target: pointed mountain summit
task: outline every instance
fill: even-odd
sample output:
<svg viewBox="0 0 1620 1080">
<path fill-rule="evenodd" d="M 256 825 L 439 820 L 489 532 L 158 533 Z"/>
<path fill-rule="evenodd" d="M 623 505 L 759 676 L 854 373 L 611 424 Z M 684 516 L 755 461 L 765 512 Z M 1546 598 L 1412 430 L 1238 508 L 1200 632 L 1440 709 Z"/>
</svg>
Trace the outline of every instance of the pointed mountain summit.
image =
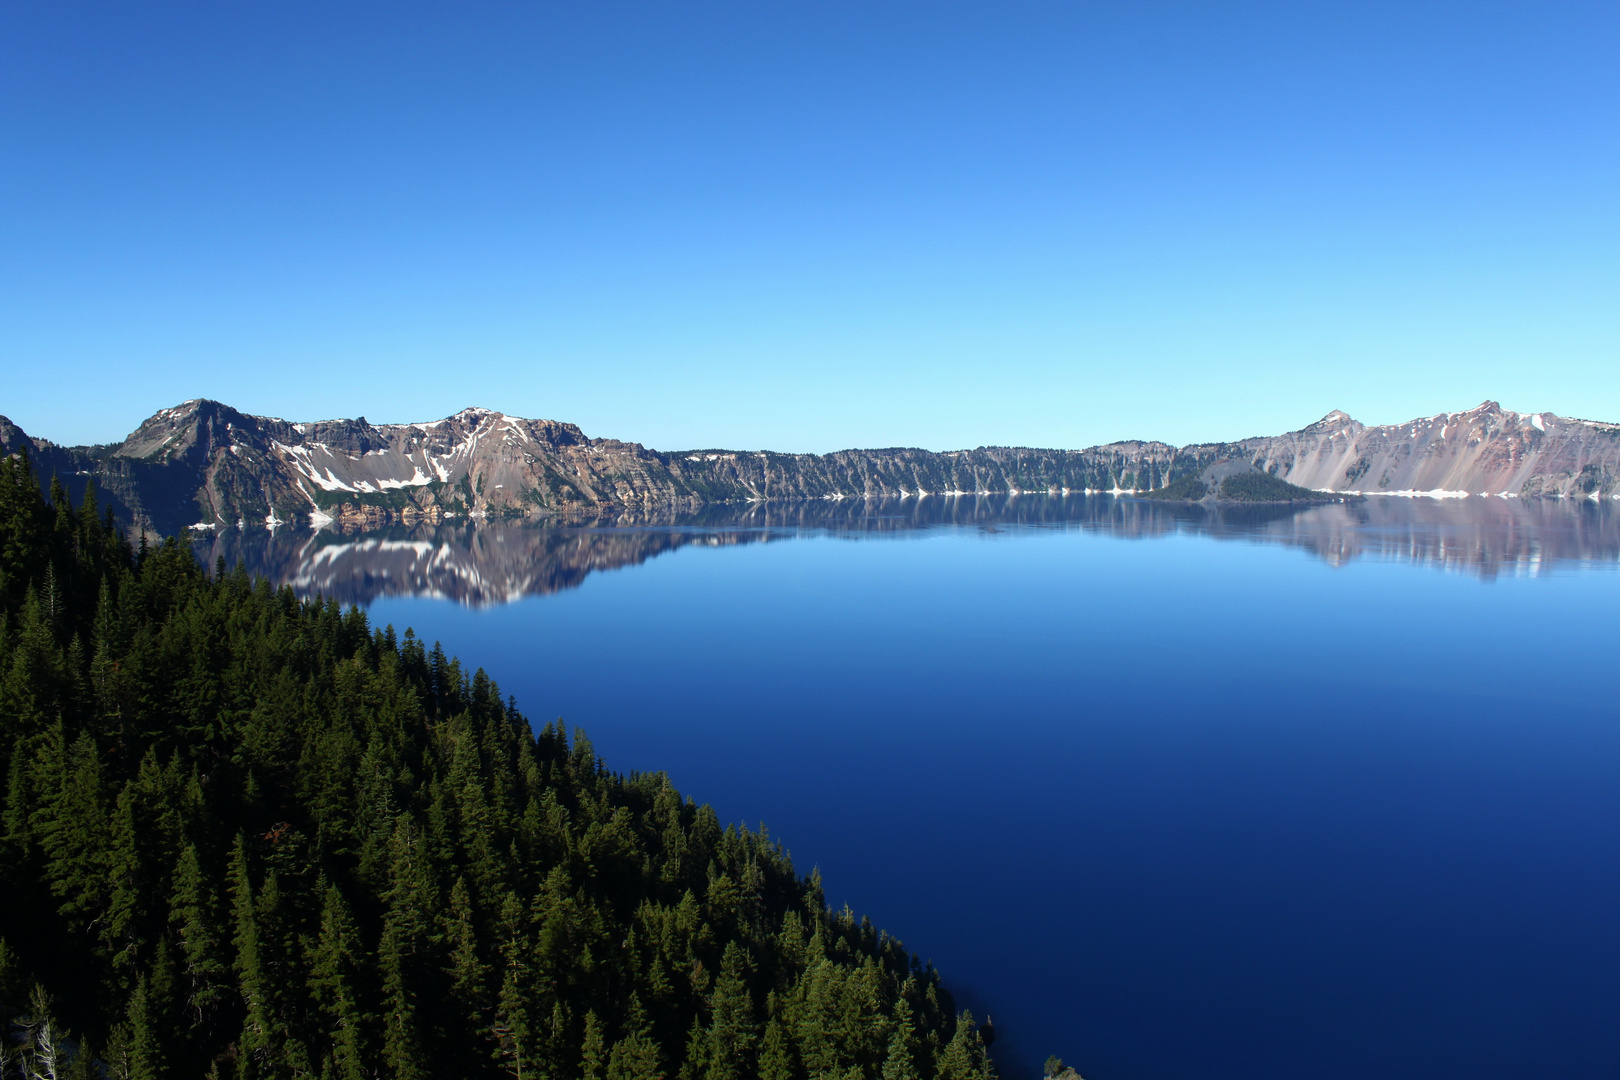
<svg viewBox="0 0 1620 1080">
<path fill-rule="evenodd" d="M 1330 429 L 1351 428 L 1357 430 L 1362 430 L 1364 426 L 1355 421 L 1349 414 L 1341 410 L 1335 409 L 1301 431 L 1310 432 Z"/>
</svg>

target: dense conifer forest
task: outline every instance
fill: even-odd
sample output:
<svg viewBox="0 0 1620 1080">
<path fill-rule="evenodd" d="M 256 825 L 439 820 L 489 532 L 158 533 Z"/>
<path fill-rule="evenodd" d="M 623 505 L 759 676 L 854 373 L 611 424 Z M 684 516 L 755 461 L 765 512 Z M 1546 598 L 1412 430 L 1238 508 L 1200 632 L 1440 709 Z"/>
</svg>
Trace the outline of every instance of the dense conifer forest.
<svg viewBox="0 0 1620 1080">
<path fill-rule="evenodd" d="M 305 601 L 221 564 L 206 573 L 180 542 L 130 544 L 89 491 L 75 508 L 59 484 L 44 498 L 25 457 L 0 460 L 0 763 L 5 797 L 0 837 L 0 1077 L 396 1078 L 414 1080 L 508 1076 L 536 1080 L 810 1080 L 965 1080 L 993 1075 L 973 1018 L 956 1010 L 934 972 L 865 920 L 827 909 L 817 875 L 799 877 L 782 846 L 761 831 L 722 826 L 711 809 L 679 796 L 663 774 L 618 775 L 606 770 L 583 733 L 532 728 L 487 676 L 334 602 Z"/>
</svg>

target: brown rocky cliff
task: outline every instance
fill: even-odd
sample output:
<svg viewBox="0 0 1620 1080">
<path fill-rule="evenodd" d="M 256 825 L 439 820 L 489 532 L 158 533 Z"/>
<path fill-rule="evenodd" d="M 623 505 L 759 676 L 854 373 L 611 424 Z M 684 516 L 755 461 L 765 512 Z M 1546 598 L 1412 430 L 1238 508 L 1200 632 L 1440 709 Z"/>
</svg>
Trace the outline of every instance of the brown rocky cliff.
<svg viewBox="0 0 1620 1080">
<path fill-rule="evenodd" d="M 574 424 L 514 417 L 474 407 L 434 422 L 377 425 L 363 418 L 300 423 L 247 414 L 213 401 L 198 400 L 160 411 L 115 446 L 64 448 L 29 439 L 42 470 L 94 478 L 125 518 L 158 532 L 310 519 L 360 524 L 762 501 L 1148 489 L 1226 459 L 1238 459 L 1303 487 L 1334 491 L 1425 492 L 1602 498 L 1620 495 L 1620 425 L 1510 412 L 1493 403 L 1397 425 L 1367 428 L 1340 411 L 1288 434 L 1184 447 L 1132 440 L 1075 451 L 997 446 L 941 453 L 911 448 L 849 450 L 820 455 L 713 449 L 665 453 L 615 439 L 590 439 Z M 9 424 L 0 438 L 21 446 L 28 437 Z"/>
</svg>

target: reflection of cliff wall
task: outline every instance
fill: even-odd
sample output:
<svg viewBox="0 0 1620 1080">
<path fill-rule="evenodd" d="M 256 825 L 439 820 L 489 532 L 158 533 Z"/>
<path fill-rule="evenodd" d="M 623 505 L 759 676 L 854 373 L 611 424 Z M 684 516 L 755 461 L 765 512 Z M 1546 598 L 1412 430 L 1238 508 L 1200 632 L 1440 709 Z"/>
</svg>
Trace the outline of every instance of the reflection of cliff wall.
<svg viewBox="0 0 1620 1080">
<path fill-rule="evenodd" d="M 1580 561 L 1613 563 L 1620 559 L 1620 516 L 1612 505 L 1582 500 L 1524 500 L 1485 498 L 1452 500 L 1373 498 L 1359 503 L 1324 505 L 1269 524 L 1260 538 L 1302 547 L 1337 566 L 1360 557 L 1373 557 L 1463 571 L 1486 579 L 1505 573 L 1536 575 L 1560 563 Z"/>
<path fill-rule="evenodd" d="M 508 522 L 400 525 L 361 531 L 298 528 L 225 530 L 196 539 L 198 556 L 211 566 L 218 557 L 305 595 L 321 594 L 348 603 L 368 603 L 379 597 L 405 595 L 441 596 L 477 606 L 577 587 L 591 571 L 631 566 L 687 545 L 726 546 L 811 534 L 875 537 L 943 526 L 977 526 L 989 529 L 1087 524 L 1112 531 L 1162 533 L 1174 527 L 1174 519 L 1159 508 L 1105 498 L 1004 497 L 813 501 L 701 507 L 691 511 L 548 519 L 538 524 Z"/>
<path fill-rule="evenodd" d="M 398 526 L 346 534 L 332 529 L 226 530 L 197 540 L 197 553 L 210 565 L 219 556 L 300 593 L 365 604 L 384 596 L 439 596 L 474 605 L 496 604 L 576 587 L 593 571 L 631 566 L 687 545 L 728 546 L 811 534 L 855 538 L 897 535 L 936 527 L 972 527 L 992 532 L 1071 527 L 1122 538 L 1149 538 L 1178 532 L 1299 547 L 1337 566 L 1365 556 L 1461 570 L 1489 579 L 1501 573 L 1537 573 L 1559 562 L 1620 560 L 1620 517 L 1611 506 L 1578 501 L 1371 499 L 1364 502 L 1306 507 L 1178 505 L 1109 497 L 988 496 L 984 497 L 784 502 L 666 514 L 631 513 L 529 524 L 507 523 Z"/>
<path fill-rule="evenodd" d="M 1620 512 L 1611 504 L 1582 499 L 1540 500 L 1489 498 L 1447 499 L 1382 497 L 1304 507 L 1228 504 L 1205 506 L 1102 496 L 1025 496 L 883 501 L 852 505 L 813 503 L 797 507 L 765 504 L 748 512 L 760 521 L 818 529 L 835 534 L 867 534 L 948 524 L 1000 529 L 1027 527 L 1071 527 L 1127 538 L 1150 538 L 1177 532 L 1299 547 L 1336 566 L 1367 556 L 1460 570 L 1488 579 L 1502 573 L 1536 573 L 1562 561 L 1620 562 Z"/>
<path fill-rule="evenodd" d="M 690 542 L 717 544 L 728 541 L 710 534 L 566 529 L 515 525 L 424 525 L 399 526 L 347 535 L 327 530 L 228 531 L 197 543 L 199 554 L 209 559 L 223 554 L 228 564 L 244 563 L 251 573 L 294 588 L 301 596 L 320 594 L 347 603 L 366 604 L 386 596 L 440 596 L 478 607 L 577 587 L 591 571 L 634 565 Z"/>
</svg>

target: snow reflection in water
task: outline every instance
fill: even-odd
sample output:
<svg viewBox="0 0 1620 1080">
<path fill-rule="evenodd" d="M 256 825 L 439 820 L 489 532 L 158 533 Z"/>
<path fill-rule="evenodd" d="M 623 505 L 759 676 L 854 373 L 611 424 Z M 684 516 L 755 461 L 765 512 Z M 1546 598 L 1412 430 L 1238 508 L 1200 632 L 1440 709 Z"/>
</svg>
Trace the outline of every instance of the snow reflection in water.
<svg viewBox="0 0 1620 1080">
<path fill-rule="evenodd" d="M 797 502 L 710 507 L 682 513 L 622 515 L 526 522 L 427 524 L 351 532 L 293 527 L 227 531 L 195 540 L 198 555 L 210 566 L 220 557 L 300 593 L 366 605 L 383 596 L 433 596 L 480 607 L 577 587 L 592 571 L 627 567 L 688 545 L 730 546 L 816 535 L 862 538 L 894 537 L 925 529 L 956 528 L 996 533 L 1030 529 L 1081 529 L 1141 540 L 1183 534 L 1293 546 L 1339 566 L 1360 558 L 1394 560 L 1465 572 L 1483 579 L 1541 574 L 1567 563 L 1620 563 L 1620 518 L 1612 506 L 1587 502 L 1485 498 L 1442 500 L 1385 497 L 1308 507 L 1201 507 L 1106 496 L 1020 496 Z"/>
</svg>

